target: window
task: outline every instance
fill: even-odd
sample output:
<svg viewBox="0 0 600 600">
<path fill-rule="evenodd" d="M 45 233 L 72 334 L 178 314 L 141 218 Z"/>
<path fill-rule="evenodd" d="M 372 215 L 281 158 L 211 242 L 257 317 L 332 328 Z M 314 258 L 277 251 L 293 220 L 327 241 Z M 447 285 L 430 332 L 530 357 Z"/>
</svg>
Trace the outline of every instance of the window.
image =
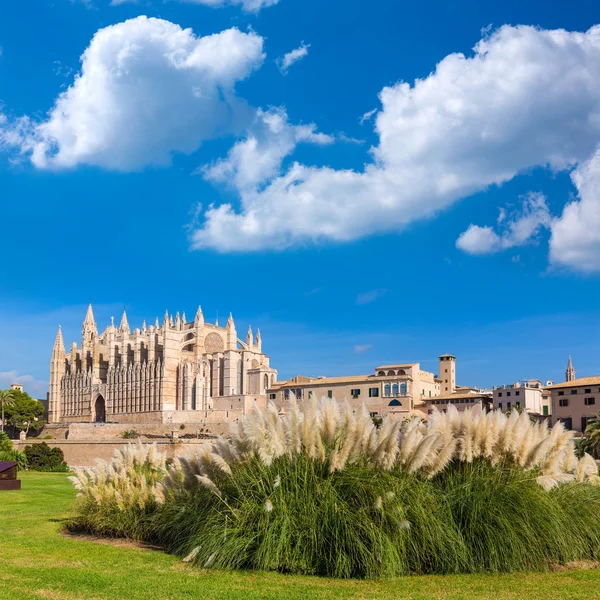
<svg viewBox="0 0 600 600">
<path fill-rule="evenodd" d="M 594 397 L 587 397 L 585 398 L 584 399 L 584 403 L 586 406 L 595 405 L 596 402 Z"/>
<path fill-rule="evenodd" d="M 385 384 L 384 389 L 384 394 L 387 398 L 388 397 L 391 395 L 391 388 L 390 384 Z"/>
<path fill-rule="evenodd" d="M 515 393 L 516 396 L 519 396 L 520 395 L 520 391 L 517 390 Z"/>
<path fill-rule="evenodd" d="M 295 390 L 295 393 L 296 399 L 301 400 L 302 398 L 302 389 L 299 388 Z"/>
<path fill-rule="evenodd" d="M 269 397 L 271 400 L 275 400 L 276 398 L 276 393 L 271 393 L 269 396 Z"/>
<path fill-rule="evenodd" d="M 573 389 L 572 391 L 571 389 L 571 394 L 574 395 L 578 393 L 578 390 L 577 389 Z"/>
<path fill-rule="evenodd" d="M 448 368 L 447 370 L 446 368 L 444 372 L 447 373 L 448 372 Z"/>
<path fill-rule="evenodd" d="M 388 406 L 393 407 L 398 407 L 402 406 L 402 403 L 399 401 L 395 399 L 391 401 Z"/>
<path fill-rule="evenodd" d="M 589 389 L 585 389 L 584 392 L 584 393 L 588 394 L 592 393 L 591 390 L 591 388 L 587 388 Z"/>
<path fill-rule="evenodd" d="M 507 398 L 509 396 L 511 396 L 511 392 L 509 390 L 506 394 Z"/>
<path fill-rule="evenodd" d="M 313 391 L 309 391 L 308 394 L 308 399 L 312 399 L 313 395 Z"/>
<path fill-rule="evenodd" d="M 559 391 L 558 394 L 560 396 L 564 396 L 564 391 Z"/>
<path fill-rule="evenodd" d="M 500 397 L 502 397 L 502 392 L 499 392 L 498 395 Z"/>
<path fill-rule="evenodd" d="M 327 394 L 329 399 L 331 399 L 333 396 L 332 390 L 328 390 Z"/>
<path fill-rule="evenodd" d="M 572 429 L 572 420 L 569 416 L 568 418 L 563 418 L 558 420 L 564 425 L 565 429 L 570 430 Z"/>
<path fill-rule="evenodd" d="M 397 383 L 394 383 L 392 386 L 392 394 L 393 396 L 397 396 L 399 393 L 399 387 Z"/>
<path fill-rule="evenodd" d="M 498 409 L 501 410 L 502 410 L 502 402 L 498 403 Z"/>
<path fill-rule="evenodd" d="M 350 393 L 353 398 L 358 398 L 360 395 L 360 389 L 351 389 Z"/>
<path fill-rule="evenodd" d="M 400 386 L 400 394 L 405 396 L 407 392 L 407 387 L 406 383 L 402 383 Z"/>
<path fill-rule="evenodd" d="M 290 398 L 290 391 L 289 389 L 285 389 L 284 392 L 284 396 L 285 400 L 289 400 Z"/>
<path fill-rule="evenodd" d="M 567 407 L 569 404 L 569 400 L 565 398 L 566 399 L 560 399 L 559 402 L 559 406 L 562 407 Z"/>
<path fill-rule="evenodd" d="M 521 404 L 520 406 L 520 402 L 516 402 L 515 405 L 516 408 L 520 408 Z"/>
<path fill-rule="evenodd" d="M 507 410 L 510 410 L 511 408 L 511 402 L 507 402 Z"/>
<path fill-rule="evenodd" d="M 549 414 L 549 407 L 546 405 L 544 405 L 543 408 L 543 414 L 544 416 L 548 416 Z"/>
<path fill-rule="evenodd" d="M 369 388 L 369 397 L 379 397 L 379 388 Z"/>
</svg>

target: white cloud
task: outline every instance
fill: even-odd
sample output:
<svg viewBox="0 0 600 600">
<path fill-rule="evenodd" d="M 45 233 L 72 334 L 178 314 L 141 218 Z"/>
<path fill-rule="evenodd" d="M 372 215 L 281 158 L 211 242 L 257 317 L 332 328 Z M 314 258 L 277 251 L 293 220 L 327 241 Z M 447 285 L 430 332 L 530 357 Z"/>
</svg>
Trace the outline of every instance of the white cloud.
<svg viewBox="0 0 600 600">
<path fill-rule="evenodd" d="M 366 122 L 371 120 L 373 116 L 377 113 L 378 108 L 375 108 L 363 114 L 359 120 L 359 124 L 362 125 Z"/>
<path fill-rule="evenodd" d="M 21 149 L 30 153 L 32 162 L 39 168 L 67 168 L 82 164 L 95 165 L 114 170 L 134 170 L 149 165 L 168 165 L 174 152 L 190 153 L 197 149 L 202 141 L 236 131 L 252 115 L 248 106 L 236 96 L 234 89 L 236 82 L 245 78 L 264 61 L 263 39 L 252 32 L 245 34 L 234 28 L 207 37 L 196 37 L 191 30 L 160 19 L 140 17 L 98 30 L 82 57 L 82 69 L 72 85 L 58 97 L 47 121 L 33 125 Z"/>
<path fill-rule="evenodd" d="M 566 205 L 561 216 L 553 221 L 551 226 L 550 253 L 550 262 L 555 266 L 560 266 L 586 273 L 600 272 L 600 151 L 597 151 L 590 160 L 580 165 L 571 175 L 572 180 L 578 192 L 579 199 Z"/>
<path fill-rule="evenodd" d="M 178 0 L 181 2 L 192 4 L 197 4 L 215 8 L 220 8 L 231 5 L 232 6 L 240 6 L 245 12 L 257 13 L 263 8 L 278 4 L 279 0 Z M 138 0 L 112 0 L 110 4 L 114 6 L 127 3 L 138 3 Z"/>
<path fill-rule="evenodd" d="M 24 391 L 30 394 L 33 398 L 44 399 L 48 388 L 48 382 L 46 381 L 36 379 L 31 375 L 19 375 L 16 370 L 0 372 L 0 389 L 9 389 L 11 384 L 16 383 L 24 386 Z"/>
<path fill-rule="evenodd" d="M 354 352 L 357 353 L 362 353 L 366 352 L 372 348 L 372 344 L 365 344 L 363 345 L 355 345 L 354 348 Z"/>
<path fill-rule="evenodd" d="M 556 170 L 568 169 L 591 156 L 600 137 L 600 87 L 591 83 L 600 80 L 600 26 L 584 33 L 506 26 L 479 41 L 471 58 L 455 53 L 444 58 L 433 73 L 412 85 L 402 82 L 383 89 L 380 95 L 382 106 L 375 121 L 380 144 L 371 150 L 374 161 L 361 171 L 343 170 L 294 164 L 284 173 L 274 178 L 265 188 L 241 193 L 241 208 L 236 211 L 230 203 L 208 209 L 204 223 L 193 237 L 194 247 L 208 247 L 223 251 L 240 251 L 287 247 L 309 241 L 329 240 L 346 241 L 381 232 L 398 232 L 409 223 L 432 216 L 455 201 L 495 184 L 500 185 L 533 166 L 544 165 Z"/>
<path fill-rule="evenodd" d="M 483 227 L 471 224 L 466 231 L 461 234 L 456 242 L 456 246 L 467 253 L 476 255 L 493 253 L 500 250 L 500 238 L 491 227 L 487 226 Z"/>
<path fill-rule="evenodd" d="M 458 238 L 456 246 L 467 253 L 477 255 L 493 253 L 518 246 L 523 246 L 536 240 L 538 233 L 543 229 L 549 229 L 551 222 L 551 217 L 544 194 L 531 192 L 525 197 L 521 207 L 509 215 L 504 207 L 500 211 L 497 223 L 501 228 L 501 234 L 496 233 L 491 227 L 482 227 L 472 224 Z"/>
<path fill-rule="evenodd" d="M 387 294 L 388 290 L 386 289 L 377 289 L 359 294 L 356 299 L 356 304 L 363 305 L 371 303 Z"/>
<path fill-rule="evenodd" d="M 280 70 L 283 74 L 287 74 L 289 67 L 306 56 L 308 55 L 308 49 L 310 48 L 310 44 L 306 45 L 303 41 L 299 47 L 287 53 L 282 57 L 277 60 L 278 65 Z"/>
<path fill-rule="evenodd" d="M 281 108 L 272 108 L 266 111 L 259 109 L 256 114 L 255 122 L 250 128 L 246 138 L 233 146 L 225 159 L 220 160 L 202 170 L 206 179 L 216 182 L 225 182 L 242 192 L 254 189 L 278 174 L 283 159 L 292 153 L 298 143 L 309 143 L 321 145 L 333 143 L 334 139 L 330 136 L 316 132 L 315 124 L 303 125 L 290 125 L 285 110 Z"/>
</svg>

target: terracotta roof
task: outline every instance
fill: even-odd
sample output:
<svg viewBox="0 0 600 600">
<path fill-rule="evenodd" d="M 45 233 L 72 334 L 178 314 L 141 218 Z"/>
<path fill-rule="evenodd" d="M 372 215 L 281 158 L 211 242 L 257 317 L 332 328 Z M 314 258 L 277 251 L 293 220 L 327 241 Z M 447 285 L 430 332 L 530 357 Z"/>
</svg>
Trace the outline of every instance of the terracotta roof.
<svg viewBox="0 0 600 600">
<path fill-rule="evenodd" d="M 439 358 L 448 357 L 453 358 L 457 358 L 453 355 L 449 354 L 443 354 L 439 356 Z"/>
<path fill-rule="evenodd" d="M 419 364 L 417 363 L 409 363 L 407 364 L 402 364 L 386 365 L 379 366 L 374 370 L 387 369 L 409 368 Z"/>
<path fill-rule="evenodd" d="M 593 376 L 591 377 L 580 378 L 569 382 L 565 382 L 549 386 L 545 389 L 553 390 L 554 389 L 567 388 L 584 386 L 589 385 L 600 385 L 600 376 Z"/>
<path fill-rule="evenodd" d="M 316 378 L 306 381 L 297 382 L 291 381 L 276 382 L 271 389 L 286 387 L 298 387 L 309 386 L 309 387 L 330 385 L 344 383 L 357 383 L 373 381 L 375 377 L 371 375 L 356 375 L 358 376 L 334 377 L 328 377 Z"/>
</svg>

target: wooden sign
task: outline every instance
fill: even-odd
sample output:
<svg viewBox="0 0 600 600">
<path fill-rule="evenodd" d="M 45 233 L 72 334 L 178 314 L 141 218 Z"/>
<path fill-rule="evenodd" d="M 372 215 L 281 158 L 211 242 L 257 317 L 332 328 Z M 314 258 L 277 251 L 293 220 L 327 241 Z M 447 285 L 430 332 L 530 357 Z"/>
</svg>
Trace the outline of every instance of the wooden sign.
<svg viewBox="0 0 600 600">
<path fill-rule="evenodd" d="M 0 462 L 0 491 L 7 490 L 21 490 L 21 481 L 17 479 L 17 475 L 18 463 L 10 461 L 12 462 Z"/>
</svg>

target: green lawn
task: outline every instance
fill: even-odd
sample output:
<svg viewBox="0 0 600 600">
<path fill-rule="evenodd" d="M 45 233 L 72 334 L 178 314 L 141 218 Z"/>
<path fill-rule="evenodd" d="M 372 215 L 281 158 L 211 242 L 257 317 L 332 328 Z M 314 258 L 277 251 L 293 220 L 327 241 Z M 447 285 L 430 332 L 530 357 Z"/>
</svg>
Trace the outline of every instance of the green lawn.
<svg viewBox="0 0 600 600">
<path fill-rule="evenodd" d="M 0 492 L 0 600 L 36 599 L 101 599 L 130 600 L 205 599 L 250 600 L 255 599 L 366 598 L 447 599 L 533 600 L 540 599 L 588 599 L 600 597 L 600 570 L 575 570 L 538 574 L 408 577 L 382 581 L 345 581 L 264 573 L 203 571 L 186 565 L 176 558 L 157 551 L 78 540 L 59 535 L 62 520 L 68 513 L 74 494 L 65 474 L 22 473 L 23 487 L 22 492 Z"/>
</svg>

